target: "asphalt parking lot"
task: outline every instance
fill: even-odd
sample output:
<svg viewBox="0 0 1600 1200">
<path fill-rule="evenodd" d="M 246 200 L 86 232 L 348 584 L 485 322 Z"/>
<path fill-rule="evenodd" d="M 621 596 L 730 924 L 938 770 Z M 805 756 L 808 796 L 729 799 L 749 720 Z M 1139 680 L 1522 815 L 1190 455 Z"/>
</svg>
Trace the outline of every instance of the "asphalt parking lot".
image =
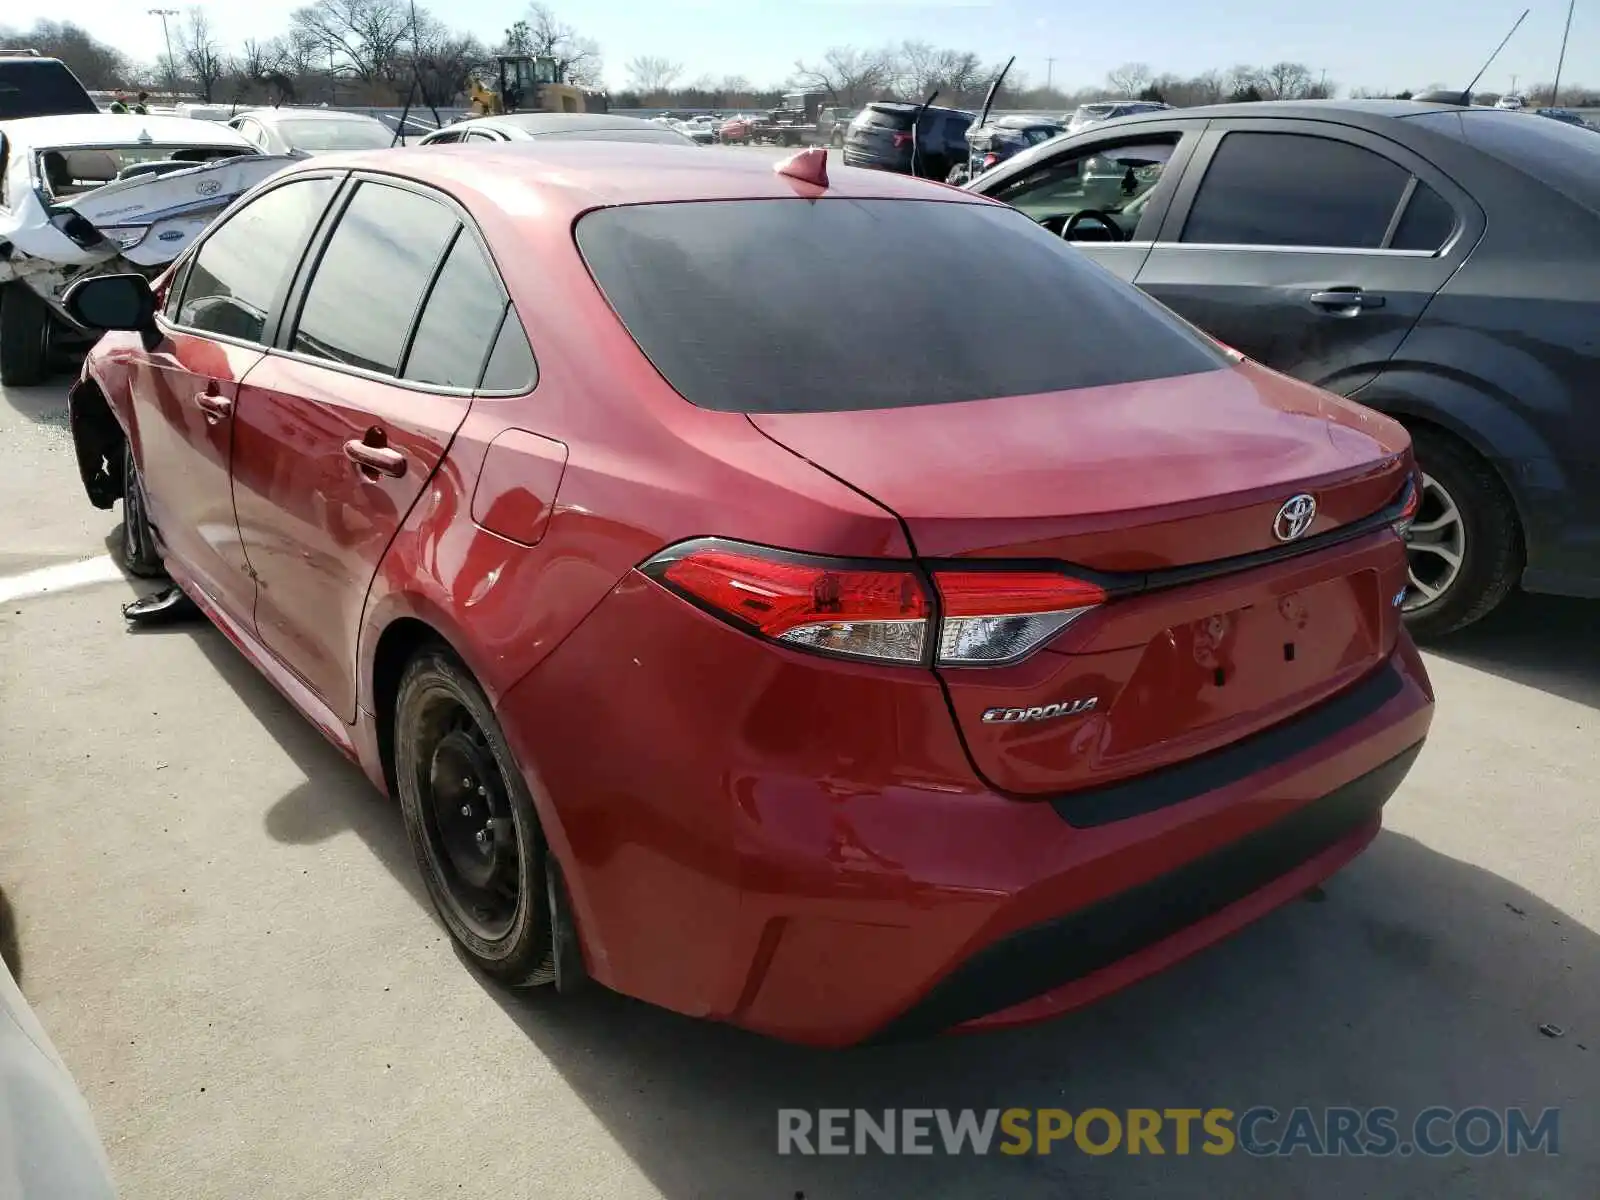
<svg viewBox="0 0 1600 1200">
<path fill-rule="evenodd" d="M 613 996 L 507 995 L 480 981 L 457 960 L 416 879 L 399 816 L 207 625 L 130 634 L 117 611 L 135 588 L 102 564 L 81 586 L 37 595 L 37 569 L 104 557 L 119 516 L 88 508 L 70 460 L 61 380 L 0 401 L 0 876 L 21 915 L 25 990 L 89 1100 L 127 1198 L 368 1196 L 761 1197 L 778 1200 L 881 1196 L 1593 1197 L 1600 1157 L 1600 605 L 1528 598 L 1428 656 L 1440 703 L 1433 736 L 1371 850 L 1326 887 L 1213 950 L 1088 1010 L 1031 1030 L 840 1053 L 811 1053 L 665 1013 Z M 1350 1158 L 1085 1155 L 1064 1144 L 1047 1157 L 779 1157 L 778 1108 L 1246 1107 L 1346 1105 L 1561 1108 L 1559 1155 Z"/>
</svg>

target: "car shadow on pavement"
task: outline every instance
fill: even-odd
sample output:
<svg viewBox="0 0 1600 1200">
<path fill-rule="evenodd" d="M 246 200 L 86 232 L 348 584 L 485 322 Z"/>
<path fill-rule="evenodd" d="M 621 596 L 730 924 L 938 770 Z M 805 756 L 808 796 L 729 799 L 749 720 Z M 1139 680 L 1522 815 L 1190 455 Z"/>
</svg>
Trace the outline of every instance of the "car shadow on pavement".
<svg viewBox="0 0 1600 1200">
<path fill-rule="evenodd" d="M 0 393 L 16 412 L 35 423 L 66 428 L 68 423 L 66 395 L 74 377 L 63 372 L 46 384 L 21 388 L 15 387 L 0 389 Z"/>
<path fill-rule="evenodd" d="M 1388 832 L 1326 887 L 1155 978 L 1056 1021 L 1027 1029 L 832 1052 L 796 1047 L 660 1010 L 596 987 L 574 997 L 543 989 L 512 993 L 476 977 L 665 1197 L 1039 1197 L 1132 1195 L 1339 1198 L 1362 1194 L 1495 1200 L 1514 1195 L 1592 1198 L 1600 1155 L 1600 937 L 1583 923 L 1497 875 L 1443 855 L 1404 835 Z M 1559 1154 L 1345 1157 L 1205 1155 L 1198 1128 L 1189 1155 L 1178 1154 L 1170 1127 L 1162 1133 L 1164 1155 L 1086 1154 L 1067 1139 L 1047 1154 L 779 1156 L 778 1109 L 1011 1109 L 1252 1108 L 1392 1106 L 1402 1137 L 1427 1107 L 1559 1109 Z M 207 622 L 169 628 L 192 638 L 307 778 L 265 813 L 267 831 L 281 841 L 307 845 L 353 830 L 404 885 L 428 923 L 434 920 L 397 811 Z M 1260 1126 L 1261 1136 L 1282 1136 L 1282 1121 Z"/>
<path fill-rule="evenodd" d="M 1538 595 L 1514 592 L 1497 611 L 1473 626 L 1424 646 L 1427 651 L 1445 659 L 1600 709 L 1600 601 Z"/>
</svg>

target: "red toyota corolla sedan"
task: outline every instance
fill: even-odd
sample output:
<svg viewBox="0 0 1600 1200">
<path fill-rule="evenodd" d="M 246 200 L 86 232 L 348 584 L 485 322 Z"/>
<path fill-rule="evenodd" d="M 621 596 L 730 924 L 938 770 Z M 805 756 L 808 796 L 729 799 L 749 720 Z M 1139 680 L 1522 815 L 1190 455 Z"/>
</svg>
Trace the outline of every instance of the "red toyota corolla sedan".
<svg viewBox="0 0 1600 1200">
<path fill-rule="evenodd" d="M 89 497 L 102 508 L 124 500 L 132 566 L 169 574 L 298 708 L 397 800 L 443 923 L 484 971 L 511 984 L 598 982 L 669 1008 L 816 1045 L 1008 1024 L 1057 1014 L 1174 961 L 1304 892 L 1363 849 L 1428 733 L 1433 695 L 1398 608 L 1408 575 L 1400 531 L 1417 504 L 1408 436 L 1391 419 L 1237 359 L 1013 210 L 970 194 L 877 171 L 822 170 L 815 151 L 790 164 L 647 145 L 577 144 L 412 150 L 320 158 L 276 176 L 231 209 L 153 288 L 132 275 L 83 282 L 71 302 L 83 322 L 108 330 L 71 394 L 72 422 Z"/>
</svg>

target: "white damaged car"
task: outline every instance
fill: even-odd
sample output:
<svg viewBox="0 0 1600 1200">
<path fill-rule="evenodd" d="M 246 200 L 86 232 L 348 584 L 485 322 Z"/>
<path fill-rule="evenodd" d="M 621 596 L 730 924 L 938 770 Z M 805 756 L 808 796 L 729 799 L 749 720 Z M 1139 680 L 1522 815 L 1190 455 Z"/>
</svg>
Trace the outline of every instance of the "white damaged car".
<svg viewBox="0 0 1600 1200">
<path fill-rule="evenodd" d="M 94 338 L 72 322 L 59 302 L 68 285 L 85 275 L 135 271 L 154 279 L 235 198 L 294 160 L 261 153 L 238 132 L 221 124 L 174 116 L 100 113 L 37 117 L 0 122 L 0 385 L 25 386 L 44 381 L 54 347 Z"/>
</svg>

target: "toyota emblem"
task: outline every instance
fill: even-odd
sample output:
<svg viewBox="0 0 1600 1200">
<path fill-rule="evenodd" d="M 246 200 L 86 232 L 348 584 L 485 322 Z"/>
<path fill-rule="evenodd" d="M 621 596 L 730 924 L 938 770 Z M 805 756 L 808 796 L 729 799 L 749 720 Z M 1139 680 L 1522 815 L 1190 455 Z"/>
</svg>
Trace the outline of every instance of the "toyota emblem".
<svg viewBox="0 0 1600 1200">
<path fill-rule="evenodd" d="M 1273 533 L 1279 542 L 1291 542 L 1303 536 L 1315 520 L 1318 505 L 1312 495 L 1302 493 L 1288 499 L 1277 512 L 1273 525 Z"/>
</svg>

